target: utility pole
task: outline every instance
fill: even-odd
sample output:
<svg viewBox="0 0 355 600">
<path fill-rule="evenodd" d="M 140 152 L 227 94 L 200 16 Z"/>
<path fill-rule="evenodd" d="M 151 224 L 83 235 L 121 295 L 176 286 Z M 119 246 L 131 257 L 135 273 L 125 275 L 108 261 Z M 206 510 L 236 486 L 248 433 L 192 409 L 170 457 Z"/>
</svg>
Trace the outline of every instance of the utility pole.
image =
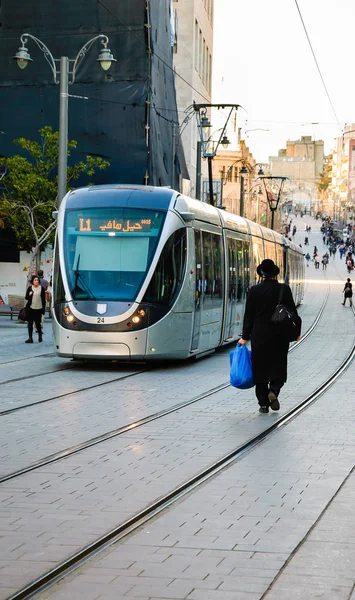
<svg viewBox="0 0 355 600">
<path fill-rule="evenodd" d="M 196 170 L 196 199 L 201 200 L 201 172 L 202 152 L 201 143 L 199 140 L 197 143 Z"/>
<path fill-rule="evenodd" d="M 212 163 L 213 157 L 209 156 L 208 155 L 207 161 L 208 159 L 208 165 L 209 185 L 209 203 L 213 206 L 214 206 L 214 202 L 213 185 L 212 165 Z"/>
<path fill-rule="evenodd" d="M 243 175 L 240 175 L 240 216 L 243 217 L 244 217 L 244 179 Z"/>
</svg>

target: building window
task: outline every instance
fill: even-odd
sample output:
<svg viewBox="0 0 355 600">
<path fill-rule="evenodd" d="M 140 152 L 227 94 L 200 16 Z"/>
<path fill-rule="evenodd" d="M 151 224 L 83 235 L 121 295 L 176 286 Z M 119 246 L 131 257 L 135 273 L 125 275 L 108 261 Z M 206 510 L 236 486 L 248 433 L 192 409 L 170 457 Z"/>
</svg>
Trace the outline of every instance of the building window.
<svg viewBox="0 0 355 600">
<path fill-rule="evenodd" d="M 195 38 L 194 42 L 195 46 L 194 57 L 194 64 L 195 68 L 198 68 L 199 44 L 199 39 L 198 35 L 199 29 L 198 22 L 199 21 L 195 20 Z"/>
<path fill-rule="evenodd" d="M 205 85 L 206 89 L 208 89 L 209 73 L 209 68 L 208 70 L 209 64 L 209 52 L 208 47 L 206 44 L 205 62 Z"/>
<path fill-rule="evenodd" d="M 202 61 L 203 47 L 203 43 L 202 32 L 200 28 L 199 31 L 199 54 L 198 67 L 198 71 L 201 77 L 202 69 Z"/>
</svg>

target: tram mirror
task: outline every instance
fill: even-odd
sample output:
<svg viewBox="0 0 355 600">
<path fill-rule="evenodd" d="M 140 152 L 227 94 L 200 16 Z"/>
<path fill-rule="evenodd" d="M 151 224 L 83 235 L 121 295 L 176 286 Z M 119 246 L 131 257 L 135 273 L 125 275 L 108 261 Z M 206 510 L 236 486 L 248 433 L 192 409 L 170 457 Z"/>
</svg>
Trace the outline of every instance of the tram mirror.
<svg viewBox="0 0 355 600">
<path fill-rule="evenodd" d="M 58 215 L 58 211 L 52 211 L 52 218 L 56 221 L 57 221 Z"/>
</svg>

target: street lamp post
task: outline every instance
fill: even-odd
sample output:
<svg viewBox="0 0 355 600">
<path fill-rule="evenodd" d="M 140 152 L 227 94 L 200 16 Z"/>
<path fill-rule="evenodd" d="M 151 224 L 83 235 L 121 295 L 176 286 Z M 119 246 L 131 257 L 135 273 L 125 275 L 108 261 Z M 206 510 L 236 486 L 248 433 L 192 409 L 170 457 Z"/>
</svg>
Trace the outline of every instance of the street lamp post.
<svg viewBox="0 0 355 600">
<path fill-rule="evenodd" d="M 244 218 L 244 175 L 248 175 L 248 171 L 244 163 L 241 169 L 240 170 L 240 216 Z"/>
<path fill-rule="evenodd" d="M 240 200 L 239 213 L 241 217 L 244 217 L 245 189 L 245 183 L 244 178 L 254 171 L 257 166 L 259 166 L 258 176 L 264 175 L 264 171 L 263 171 L 261 163 L 257 163 L 253 166 L 248 163 L 244 158 L 240 158 L 232 163 L 225 173 L 224 183 L 226 183 L 228 174 L 234 165 L 242 161 L 243 165 L 239 172 L 240 178 Z"/>
<path fill-rule="evenodd" d="M 255 209 L 253 214 L 255 222 L 259 222 L 259 215 L 260 209 L 259 211 L 260 205 L 260 198 L 263 194 L 260 184 L 255 184 L 249 191 L 249 196 L 251 193 L 252 201 L 255 202 Z M 257 192 L 255 188 L 259 188 Z"/>
<path fill-rule="evenodd" d="M 55 85 L 60 83 L 59 130 L 58 180 L 58 204 L 59 206 L 66 192 L 67 176 L 67 157 L 68 135 L 68 85 L 74 83 L 77 69 L 88 51 L 96 40 L 101 40 L 103 47 L 97 59 L 100 63 L 103 70 L 106 71 L 110 68 L 112 62 L 117 62 L 108 47 L 109 38 L 105 35 L 101 34 L 94 37 L 81 47 L 75 59 L 70 59 L 64 55 L 59 59 L 55 59 L 46 45 L 39 39 L 29 33 L 25 33 L 20 36 L 21 46 L 13 57 L 17 62 L 19 68 L 24 69 L 32 59 L 26 46 L 28 39 L 32 39 L 41 50 L 52 71 Z M 73 63 L 72 69 L 70 72 L 70 63 Z M 59 71 L 58 71 L 56 63 L 59 63 Z M 69 82 L 69 75 L 71 75 L 71 79 Z"/>
<path fill-rule="evenodd" d="M 289 180 L 289 177 L 283 176 L 263 176 L 259 178 L 263 180 L 266 196 L 271 212 L 271 229 L 274 229 L 274 217 L 280 201 L 283 186 L 286 180 Z M 275 184 L 273 183 L 275 180 Z"/>
<path fill-rule="evenodd" d="M 217 153 L 220 144 L 226 149 L 230 143 L 226 135 L 226 129 L 233 111 L 234 110 L 238 109 L 239 105 L 235 104 L 198 104 L 194 103 L 193 108 L 195 111 L 200 139 L 200 148 L 198 145 L 198 153 L 201 150 L 203 157 L 208 159 L 209 201 L 210 205 L 214 205 L 213 180 L 212 162 Z M 211 143 L 211 136 L 207 138 L 204 134 L 206 130 L 211 128 L 211 125 L 207 116 L 207 108 L 228 108 L 230 109 L 224 125 L 219 131 L 221 132 L 217 141 Z M 210 149 L 210 143 L 212 146 Z"/>
</svg>

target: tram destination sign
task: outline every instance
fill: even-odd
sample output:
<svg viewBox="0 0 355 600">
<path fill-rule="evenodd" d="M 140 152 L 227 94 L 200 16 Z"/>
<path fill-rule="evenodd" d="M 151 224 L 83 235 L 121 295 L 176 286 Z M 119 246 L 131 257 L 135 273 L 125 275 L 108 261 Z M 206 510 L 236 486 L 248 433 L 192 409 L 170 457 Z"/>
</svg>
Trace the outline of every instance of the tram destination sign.
<svg viewBox="0 0 355 600">
<path fill-rule="evenodd" d="M 77 229 L 80 232 L 117 232 L 122 233 L 145 232 L 150 232 L 152 228 L 152 219 L 148 218 L 144 219 L 124 219 L 126 218 L 108 219 L 98 218 L 78 218 Z"/>
</svg>

